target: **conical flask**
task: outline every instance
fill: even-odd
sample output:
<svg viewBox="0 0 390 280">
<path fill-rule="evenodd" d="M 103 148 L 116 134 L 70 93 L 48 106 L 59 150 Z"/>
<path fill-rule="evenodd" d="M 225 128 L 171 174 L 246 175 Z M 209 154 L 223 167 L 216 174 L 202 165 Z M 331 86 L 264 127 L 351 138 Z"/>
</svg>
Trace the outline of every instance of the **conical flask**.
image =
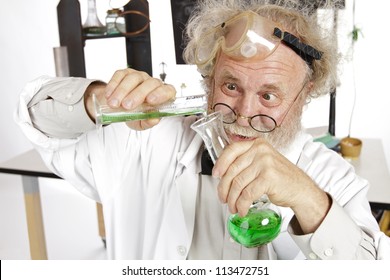
<svg viewBox="0 0 390 280">
<path fill-rule="evenodd" d="M 223 127 L 222 116 L 220 112 L 215 112 L 204 117 L 198 120 L 190 126 L 191 128 L 197 132 L 201 136 L 212 160 L 214 164 L 217 159 L 221 154 L 223 149 L 230 143 Z"/>
<path fill-rule="evenodd" d="M 82 27 L 83 27 L 83 31 L 85 35 L 94 36 L 104 35 L 106 30 L 105 26 L 102 24 L 97 15 L 96 2 L 95 0 L 88 0 L 88 9 L 87 18 L 85 22 Z"/>
<path fill-rule="evenodd" d="M 266 195 L 263 195 L 260 199 L 253 203 L 246 216 L 241 217 L 238 213 L 230 215 L 227 222 L 227 229 L 233 240 L 242 245 L 249 248 L 256 247 L 269 243 L 277 237 L 280 232 L 281 226 L 281 218 L 280 213 L 277 207 L 271 203 Z M 221 154 L 224 148 L 230 143 L 223 126 L 222 116 L 220 112 L 215 112 L 200 119 L 191 125 L 191 128 L 197 132 L 202 138 L 208 151 L 212 161 L 215 162 Z"/>
</svg>

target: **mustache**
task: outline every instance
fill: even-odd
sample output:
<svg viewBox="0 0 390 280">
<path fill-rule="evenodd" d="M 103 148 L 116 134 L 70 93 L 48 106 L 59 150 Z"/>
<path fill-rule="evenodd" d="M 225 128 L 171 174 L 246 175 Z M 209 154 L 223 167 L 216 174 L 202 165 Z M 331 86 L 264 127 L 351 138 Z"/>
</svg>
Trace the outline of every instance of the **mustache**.
<svg viewBox="0 0 390 280">
<path fill-rule="evenodd" d="M 289 122 L 285 122 L 284 126 L 278 127 L 274 131 L 267 133 L 263 133 L 255 131 L 251 126 L 243 127 L 235 123 L 231 124 L 224 124 L 224 128 L 227 134 L 231 134 L 238 135 L 243 137 L 252 138 L 261 138 L 265 140 L 279 152 L 283 152 L 292 143 L 295 136 L 301 129 L 301 125 L 298 116 L 294 119 Z"/>
<path fill-rule="evenodd" d="M 260 137 L 265 133 L 263 133 L 256 131 L 251 127 L 250 126 L 246 127 L 241 126 L 236 123 L 232 123 L 234 124 L 224 124 L 224 128 L 227 133 L 230 134 L 234 134 L 250 138 L 256 138 Z"/>
</svg>

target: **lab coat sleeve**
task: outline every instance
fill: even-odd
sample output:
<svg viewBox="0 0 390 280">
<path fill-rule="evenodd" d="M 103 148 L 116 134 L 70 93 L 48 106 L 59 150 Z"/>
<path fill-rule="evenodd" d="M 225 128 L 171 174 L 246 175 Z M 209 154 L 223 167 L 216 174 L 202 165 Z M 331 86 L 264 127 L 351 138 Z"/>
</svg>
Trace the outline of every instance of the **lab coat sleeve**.
<svg viewBox="0 0 390 280">
<path fill-rule="evenodd" d="M 356 224 L 346 213 L 340 205 L 333 200 L 332 205 L 327 215 L 322 223 L 314 233 L 303 235 L 298 235 L 294 233 L 299 226 L 295 216 L 291 221 L 288 230 L 292 238 L 301 249 L 305 256 L 309 259 L 321 259 L 325 260 L 338 259 L 346 259 L 350 260 L 355 259 L 375 259 L 377 254 L 375 248 L 373 239 L 359 227 Z"/>
<path fill-rule="evenodd" d="M 61 78 L 47 79 L 37 90 L 33 96 L 28 96 L 30 92 L 25 92 L 24 97 L 33 126 L 41 131 L 46 135 L 58 138 L 75 138 L 85 132 L 94 129 L 94 123 L 89 117 L 85 109 L 84 102 L 84 93 L 87 88 L 94 80 L 79 78 L 72 78 Z"/>
<path fill-rule="evenodd" d="M 310 142 L 305 147 L 301 155 L 298 165 L 302 169 L 314 180 L 318 186 L 331 196 L 332 200 L 332 204 L 330 209 L 323 221 L 314 233 L 306 235 L 297 235 L 299 226 L 295 216 L 291 221 L 288 229 L 290 234 L 307 258 L 312 259 L 386 259 L 390 257 L 390 239 L 381 232 L 380 232 L 378 224 L 372 214 L 367 198 L 367 194 L 369 187 L 369 182 L 356 174 L 352 166 L 341 157 L 321 144 Z"/>
<path fill-rule="evenodd" d="M 47 167 L 54 173 L 60 177 L 65 179 L 85 195 L 99 202 L 100 198 L 95 187 L 87 146 L 88 145 L 86 133 L 72 131 L 67 135 L 65 135 L 67 130 L 73 130 L 61 122 L 65 121 L 65 115 L 58 117 L 55 113 L 46 115 L 31 116 L 32 111 L 31 108 L 37 108 L 36 105 L 45 100 L 57 99 L 66 100 L 62 106 L 66 107 L 74 105 L 80 102 L 80 97 L 92 80 L 88 80 L 79 78 L 54 78 L 42 76 L 26 84 L 20 95 L 19 103 L 14 116 L 15 121 L 29 140 L 40 154 Z M 33 124 L 41 121 L 51 124 L 41 126 L 49 129 L 46 133 L 37 128 L 38 124 Z M 55 131 L 59 132 L 59 136 L 69 136 L 64 138 L 58 137 L 52 137 Z M 80 109 L 76 109 L 76 113 L 83 115 L 89 119 Z M 85 123 L 80 125 L 78 129 L 83 128 L 88 129 Z M 71 120 L 69 126 L 77 125 Z M 51 131 L 49 127 L 53 128 Z"/>
</svg>

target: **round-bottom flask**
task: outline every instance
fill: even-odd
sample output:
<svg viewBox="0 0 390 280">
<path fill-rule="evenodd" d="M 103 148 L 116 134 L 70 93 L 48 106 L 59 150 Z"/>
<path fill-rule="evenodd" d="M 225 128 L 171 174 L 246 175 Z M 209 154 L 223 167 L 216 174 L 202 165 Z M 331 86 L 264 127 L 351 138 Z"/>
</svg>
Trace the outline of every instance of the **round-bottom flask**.
<svg viewBox="0 0 390 280">
<path fill-rule="evenodd" d="M 269 202 L 268 198 L 264 197 L 262 201 L 253 204 L 248 211 L 247 215 L 241 217 L 238 213 L 230 215 L 227 222 L 227 228 L 232 239 L 248 248 L 257 247 L 268 243 L 275 239 L 279 235 L 281 227 L 281 217 L 277 208 Z"/>
</svg>

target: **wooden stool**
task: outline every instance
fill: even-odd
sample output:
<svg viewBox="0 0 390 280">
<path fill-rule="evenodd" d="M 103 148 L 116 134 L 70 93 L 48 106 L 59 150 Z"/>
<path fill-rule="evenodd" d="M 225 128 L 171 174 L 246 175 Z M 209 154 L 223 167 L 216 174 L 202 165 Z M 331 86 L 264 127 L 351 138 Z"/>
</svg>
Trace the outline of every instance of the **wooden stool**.
<svg viewBox="0 0 390 280">
<path fill-rule="evenodd" d="M 96 203 L 97 210 L 98 222 L 99 235 L 101 238 L 105 246 L 106 246 L 106 240 L 105 227 L 103 214 L 102 205 L 101 203 Z"/>
</svg>

